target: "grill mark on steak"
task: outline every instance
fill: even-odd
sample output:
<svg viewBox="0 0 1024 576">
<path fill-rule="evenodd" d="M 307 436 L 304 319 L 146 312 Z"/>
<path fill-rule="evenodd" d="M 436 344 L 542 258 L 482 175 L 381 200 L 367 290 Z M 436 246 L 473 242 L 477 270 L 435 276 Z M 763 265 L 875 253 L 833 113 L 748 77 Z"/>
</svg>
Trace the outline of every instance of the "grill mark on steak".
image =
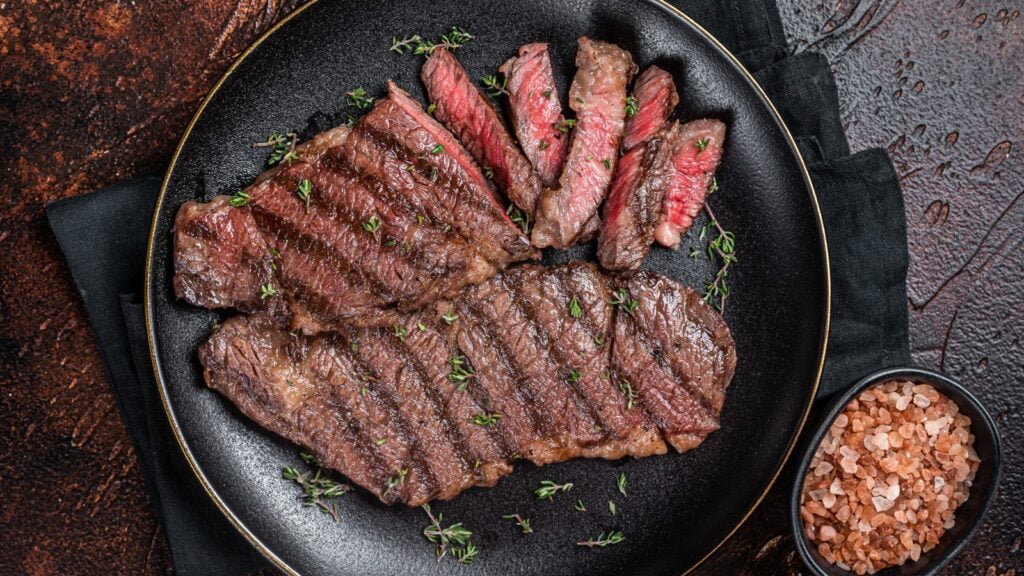
<svg viewBox="0 0 1024 576">
<path fill-rule="evenodd" d="M 579 382 L 573 382 L 569 377 L 569 372 L 583 367 L 570 364 L 558 347 L 565 344 L 557 341 L 539 320 L 537 307 L 533 305 L 530 295 L 524 293 L 522 289 L 525 279 L 540 283 L 547 279 L 544 270 L 537 270 L 538 274 L 528 274 L 529 278 L 520 278 L 525 267 L 519 267 L 510 274 L 497 276 L 490 281 L 512 296 L 509 300 L 510 307 L 519 311 L 529 327 L 526 331 L 536 346 L 544 351 L 557 367 L 557 374 L 551 378 L 570 393 L 570 400 L 577 411 L 572 423 L 577 425 L 567 430 L 575 442 L 585 445 L 599 441 L 603 436 L 604 423 L 592 399 L 587 396 Z M 558 307 L 567 316 L 570 297 L 565 287 L 558 280 L 557 276 L 551 275 L 554 282 L 543 284 L 554 289 L 554 296 L 562 305 Z M 553 406 L 557 412 L 568 417 L 569 413 L 568 407 Z M 495 321 L 508 320 L 509 315 L 502 315 L 496 310 L 499 316 Z M 506 335 L 513 336 L 506 329 Z M 546 401 L 542 406 L 550 406 Z"/>
<path fill-rule="evenodd" d="M 379 450 L 387 450 L 389 446 L 404 447 L 401 465 L 392 472 L 400 478 L 400 469 L 408 469 L 408 474 L 401 483 L 401 487 L 412 492 L 407 498 L 411 501 L 429 501 L 431 493 L 436 493 L 440 488 L 439 480 L 431 468 L 426 450 L 416 431 L 400 408 L 393 382 L 381 377 L 380 373 L 370 367 L 368 363 L 376 360 L 366 357 L 367 343 L 375 339 L 371 337 L 363 339 L 356 352 L 351 350 L 351 346 L 341 351 L 359 372 L 373 376 L 365 384 L 367 392 L 364 396 L 373 399 L 384 412 L 394 428 L 395 434 L 388 434 L 380 437 L 387 439 L 386 443 L 375 447 Z M 382 329 L 373 329 L 377 334 L 377 338 L 388 337 L 380 333 Z"/>
<path fill-rule="evenodd" d="M 359 354 L 365 358 L 373 358 L 379 367 L 380 382 L 388 384 L 388 394 L 404 421 L 415 431 L 416 445 L 424 456 L 424 461 L 436 480 L 437 493 L 433 497 L 447 499 L 473 484 L 473 475 L 470 469 L 461 437 L 451 429 L 425 374 L 417 365 L 416 361 L 406 353 L 404 346 L 395 335 L 381 338 L 368 338 L 360 348 Z M 405 318 L 407 325 L 411 319 Z"/>
<path fill-rule="evenodd" d="M 467 297 L 458 303 L 460 330 L 458 331 L 460 348 L 481 376 L 479 380 L 488 384 L 485 390 L 488 398 L 480 398 L 480 405 L 488 412 L 496 408 L 502 413 L 502 420 L 496 427 L 508 434 L 516 452 L 525 455 L 528 447 L 534 438 L 554 436 L 555 424 L 547 413 L 541 410 L 536 401 L 533 390 L 528 387 L 512 362 L 509 351 L 495 334 L 492 324 L 483 321 L 479 305 Z M 503 390 L 490 390 L 491 385 L 501 386 Z"/>
</svg>

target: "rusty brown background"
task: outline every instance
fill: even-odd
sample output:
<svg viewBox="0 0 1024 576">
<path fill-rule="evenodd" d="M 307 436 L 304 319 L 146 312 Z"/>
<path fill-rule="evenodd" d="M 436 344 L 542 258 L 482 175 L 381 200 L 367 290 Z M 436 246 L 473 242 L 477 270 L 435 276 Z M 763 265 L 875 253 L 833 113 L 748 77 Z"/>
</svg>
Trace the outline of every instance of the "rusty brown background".
<svg viewBox="0 0 1024 576">
<path fill-rule="evenodd" d="M 37 575 L 172 574 L 169 551 L 152 509 L 81 304 L 44 217 L 43 204 L 133 177 L 161 172 L 197 103 L 231 62 L 257 35 L 299 4 L 294 0 L 100 0 L 86 1 L 0 0 L 0 503 L 0 573 Z M 912 350 L 916 363 L 946 371 L 975 390 L 998 418 L 1004 437 L 1007 466 L 998 500 L 977 537 L 946 574 L 1024 575 L 1024 424 L 1021 411 L 1024 400 L 1024 166 L 1019 159 L 1024 137 L 1024 6 L 1019 0 L 779 0 L 794 51 L 816 50 L 830 57 L 838 83 L 843 117 L 853 150 L 882 145 L 890 150 L 904 187 L 911 259 L 908 284 Z M 784 519 L 781 490 L 775 490 L 737 535 L 698 573 L 703 574 L 796 574 L 800 569 Z"/>
</svg>

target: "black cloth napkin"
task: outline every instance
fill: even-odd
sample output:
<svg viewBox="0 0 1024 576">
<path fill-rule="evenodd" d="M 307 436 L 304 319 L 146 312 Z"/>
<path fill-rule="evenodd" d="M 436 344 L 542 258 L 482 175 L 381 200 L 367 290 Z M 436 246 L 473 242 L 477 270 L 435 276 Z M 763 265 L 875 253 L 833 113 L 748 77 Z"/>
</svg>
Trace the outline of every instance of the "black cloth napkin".
<svg viewBox="0 0 1024 576">
<path fill-rule="evenodd" d="M 851 155 L 839 117 L 836 87 L 826 59 L 813 53 L 789 54 L 775 0 L 674 0 L 674 4 L 706 28 L 744 61 L 773 101 L 796 139 L 811 173 L 824 218 L 832 267 L 832 322 L 825 372 L 818 398 L 820 404 L 877 367 L 909 363 L 905 277 L 908 261 L 903 201 L 895 171 L 884 149 L 870 149 Z M 249 573 L 267 565 L 218 510 L 196 480 L 174 440 L 157 393 L 148 352 L 141 299 L 146 243 L 160 181 L 146 178 L 48 205 L 46 213 L 83 299 L 124 418 L 167 535 L 177 574 L 230 576 Z"/>
</svg>

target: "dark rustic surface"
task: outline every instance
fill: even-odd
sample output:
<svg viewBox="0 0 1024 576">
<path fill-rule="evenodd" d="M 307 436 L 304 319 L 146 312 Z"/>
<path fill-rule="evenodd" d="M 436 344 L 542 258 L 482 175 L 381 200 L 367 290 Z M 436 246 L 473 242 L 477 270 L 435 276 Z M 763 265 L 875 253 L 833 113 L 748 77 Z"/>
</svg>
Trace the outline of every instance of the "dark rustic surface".
<svg viewBox="0 0 1024 576">
<path fill-rule="evenodd" d="M 107 382 L 95 344 L 61 256 L 44 222 L 43 204 L 135 176 L 161 172 L 198 102 L 236 55 L 258 34 L 298 4 L 293 0 L 213 1 L 100 0 L 85 3 L 33 0 L 0 0 L 0 309 L 0 535 L 0 570 L 5 574 L 171 574 L 170 557 Z M 839 86 L 842 114 L 853 149 L 885 145 L 891 152 L 905 191 L 911 261 L 908 285 L 913 355 L 920 365 L 941 369 L 968 384 L 997 416 L 1004 434 L 1006 469 L 1000 495 L 979 534 L 946 573 L 1006 575 L 1024 571 L 1024 428 L 1021 381 L 1024 353 L 1024 165 L 1017 159 L 1024 140 L 1024 20 L 1015 1 L 779 0 L 794 50 L 817 50 L 831 58 Z M 698 573 L 705 574 L 776 574 L 799 571 L 784 517 L 782 491 L 775 490 L 734 538 Z"/>
</svg>

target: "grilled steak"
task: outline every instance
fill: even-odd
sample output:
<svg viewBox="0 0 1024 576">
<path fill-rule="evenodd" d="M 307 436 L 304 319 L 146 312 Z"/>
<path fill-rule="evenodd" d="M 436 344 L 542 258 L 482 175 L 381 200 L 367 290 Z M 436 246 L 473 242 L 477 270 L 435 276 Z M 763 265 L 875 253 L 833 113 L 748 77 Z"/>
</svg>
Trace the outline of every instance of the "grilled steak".
<svg viewBox="0 0 1024 576">
<path fill-rule="evenodd" d="M 692 225 L 693 220 L 701 209 L 722 155 L 726 130 L 725 125 L 720 121 L 712 119 L 703 119 L 683 124 L 680 134 L 679 142 L 673 155 L 674 174 L 664 198 L 662 210 L 655 232 L 656 242 L 674 249 L 680 241 L 680 235 Z"/>
<path fill-rule="evenodd" d="M 649 251 L 654 235 L 654 230 L 660 215 L 665 193 L 671 183 L 674 172 L 672 164 L 673 152 L 679 140 L 679 125 L 674 121 L 662 129 L 655 138 L 628 151 L 620 160 L 610 194 L 603 208 L 603 226 L 599 237 L 598 254 L 602 267 L 613 270 L 638 269 Z"/>
<path fill-rule="evenodd" d="M 686 451 L 700 444 L 709 433 L 717 429 L 726 389 L 735 371 L 736 359 L 735 345 L 724 321 L 696 292 L 660 275 L 644 271 L 622 282 L 625 297 L 636 302 L 633 313 L 617 313 L 612 351 L 612 367 L 617 378 L 630 384 L 646 412 L 670 444 L 679 451 Z"/>
<path fill-rule="evenodd" d="M 498 70 L 507 77 L 509 109 L 515 131 L 520 145 L 537 172 L 544 186 L 549 187 L 556 184 L 564 162 L 568 144 L 568 126 L 564 124 L 564 118 L 552 72 L 552 67 L 547 43 L 535 43 L 521 46 L 517 56 L 506 61 Z M 536 201 L 533 205 L 524 207 L 533 212 Z"/>
<path fill-rule="evenodd" d="M 578 68 L 569 92 L 570 106 L 576 113 L 576 123 L 565 165 L 557 188 L 546 189 L 540 199 L 535 216 L 536 222 L 531 239 L 536 247 L 566 248 L 597 230 L 597 211 L 607 192 L 617 160 L 625 115 L 626 87 L 635 72 L 635 66 L 629 53 L 614 45 L 581 37 L 576 61 Z"/>
<path fill-rule="evenodd" d="M 633 93 L 637 106 L 637 111 L 633 116 L 626 119 L 622 143 L 622 148 L 627 151 L 649 140 L 660 130 L 679 102 L 674 80 L 670 73 L 653 65 L 643 71 L 636 80 Z"/>
<path fill-rule="evenodd" d="M 451 52 L 443 48 L 436 48 L 421 68 L 421 77 L 431 101 L 436 107 L 435 114 L 460 140 L 467 150 L 482 164 L 491 168 L 498 186 L 514 204 L 532 213 L 542 187 L 540 179 L 530 163 L 516 145 L 504 124 L 489 100 L 478 88 Z"/>
<path fill-rule="evenodd" d="M 717 426 L 717 418 L 735 363 L 734 347 L 723 322 L 695 293 L 670 280 L 646 272 L 631 280 L 611 280 L 589 264 L 578 263 L 559 267 L 519 266 L 465 291 L 457 298 L 398 318 L 394 328 L 352 328 L 317 336 L 293 336 L 264 315 L 234 317 L 225 322 L 199 350 L 206 380 L 255 422 L 311 450 L 321 464 L 335 469 L 385 502 L 416 506 L 433 499 L 447 499 L 474 485 L 489 486 L 511 471 L 511 462 L 520 457 L 541 465 L 576 457 L 622 458 L 666 453 L 666 440 L 681 451 L 692 448 Z M 614 282 L 621 282 L 629 297 L 613 307 Z"/>
<path fill-rule="evenodd" d="M 245 312 L 268 310 L 276 319 L 304 332 L 315 333 L 350 324 L 391 325 L 397 314 L 454 294 L 465 285 L 480 282 L 513 261 L 533 257 L 534 249 L 507 216 L 478 167 L 449 133 L 403 92 L 392 84 L 389 97 L 381 100 L 352 130 L 338 129 L 314 140 L 294 163 L 273 169 L 245 191 L 249 199 L 246 206 L 233 207 L 228 197 L 219 197 L 207 204 L 187 203 L 180 209 L 175 222 L 175 287 L 178 295 L 191 303 L 208 307 L 234 307 Z M 297 196 L 300 181 L 311 182 L 308 202 Z"/>
</svg>

